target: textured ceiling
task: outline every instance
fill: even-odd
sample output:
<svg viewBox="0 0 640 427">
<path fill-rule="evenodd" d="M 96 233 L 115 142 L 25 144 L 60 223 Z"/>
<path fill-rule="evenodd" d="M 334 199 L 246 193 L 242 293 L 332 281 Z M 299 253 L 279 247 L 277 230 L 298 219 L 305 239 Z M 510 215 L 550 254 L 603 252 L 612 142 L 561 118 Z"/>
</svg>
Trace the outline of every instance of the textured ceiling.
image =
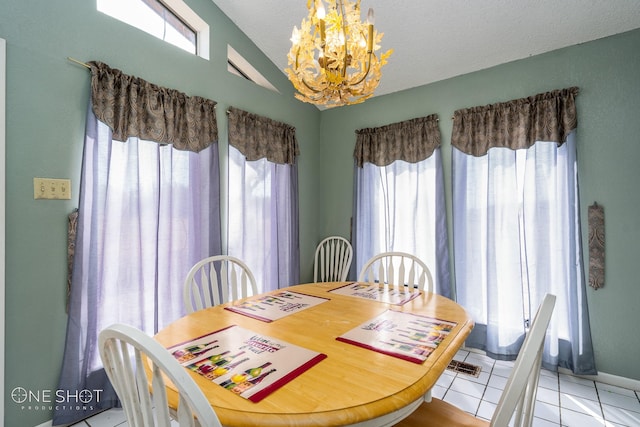
<svg viewBox="0 0 640 427">
<path fill-rule="evenodd" d="M 561 48 L 640 28 L 640 0 L 370 0 L 362 0 L 363 18 L 369 7 L 374 8 L 377 31 L 384 33 L 380 51 L 395 50 L 383 68 L 383 76 L 375 95 L 382 95 L 411 88 Z M 286 57 L 291 45 L 290 39 L 293 26 L 298 25 L 307 12 L 307 0 L 212 0 L 282 71 L 287 67 Z"/>
</svg>

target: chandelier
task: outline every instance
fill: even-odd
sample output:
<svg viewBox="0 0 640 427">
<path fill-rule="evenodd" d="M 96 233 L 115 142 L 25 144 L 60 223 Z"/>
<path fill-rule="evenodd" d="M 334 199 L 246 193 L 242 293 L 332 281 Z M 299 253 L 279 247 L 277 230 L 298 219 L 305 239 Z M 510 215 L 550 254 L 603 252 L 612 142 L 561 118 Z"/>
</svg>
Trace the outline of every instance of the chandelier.
<svg viewBox="0 0 640 427">
<path fill-rule="evenodd" d="M 292 44 L 288 57 L 289 68 L 285 70 L 290 80 L 298 92 L 294 97 L 305 102 L 330 107 L 360 103 L 371 97 L 381 78 L 380 68 L 384 65 L 392 50 L 383 53 L 378 57 L 375 52 L 380 49 L 379 44 L 384 34 L 374 31 L 374 21 L 373 10 L 369 8 L 367 21 L 360 22 L 360 0 L 354 2 L 347 0 L 327 0 L 328 12 L 326 11 L 322 0 L 307 0 L 309 16 L 302 20 L 300 30 L 294 26 L 291 40 Z"/>
</svg>

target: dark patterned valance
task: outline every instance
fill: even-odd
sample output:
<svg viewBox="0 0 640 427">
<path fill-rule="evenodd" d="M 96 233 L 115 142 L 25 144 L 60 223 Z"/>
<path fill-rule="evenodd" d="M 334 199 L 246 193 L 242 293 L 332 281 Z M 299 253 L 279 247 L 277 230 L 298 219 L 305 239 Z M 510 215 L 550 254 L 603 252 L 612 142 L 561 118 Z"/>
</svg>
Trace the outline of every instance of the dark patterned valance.
<svg viewBox="0 0 640 427">
<path fill-rule="evenodd" d="M 98 119 L 106 124 L 113 130 L 113 140 L 126 141 L 130 136 L 155 142 L 172 144 L 177 149 L 197 152 L 216 142 L 218 137 L 215 109 L 216 102 L 198 96 L 190 97 L 176 90 L 157 86 L 142 79 L 124 74 L 119 70 L 111 68 L 103 63 L 94 61 L 89 63 L 92 74 L 92 104 L 94 113 Z"/>
<path fill-rule="evenodd" d="M 578 87 L 567 88 L 512 101 L 490 105 L 458 110 L 454 114 L 452 137 L 452 146 L 470 155 L 477 156 L 484 156 L 490 147 L 504 147 L 512 149 L 530 148 L 536 141 L 554 141 L 560 144 L 564 143 L 569 133 L 577 127 L 577 120 L 575 98 L 578 93 Z"/>
<path fill-rule="evenodd" d="M 376 128 L 367 128 L 356 131 L 357 138 L 354 153 L 357 166 L 362 167 L 366 162 L 381 166 L 386 166 L 397 160 L 401 160 L 414 163 L 424 160 L 431 156 L 436 148 L 440 147 L 441 141 L 437 115 L 433 114 L 426 117 L 417 118 Z"/>
<path fill-rule="evenodd" d="M 230 107 L 228 112 L 229 144 L 239 150 L 249 161 L 253 161 L 265 158 L 271 162 L 281 164 L 295 164 L 296 158 L 299 154 L 299 149 L 295 133 L 295 128 L 287 124 L 279 122 L 235 108 Z"/>
</svg>

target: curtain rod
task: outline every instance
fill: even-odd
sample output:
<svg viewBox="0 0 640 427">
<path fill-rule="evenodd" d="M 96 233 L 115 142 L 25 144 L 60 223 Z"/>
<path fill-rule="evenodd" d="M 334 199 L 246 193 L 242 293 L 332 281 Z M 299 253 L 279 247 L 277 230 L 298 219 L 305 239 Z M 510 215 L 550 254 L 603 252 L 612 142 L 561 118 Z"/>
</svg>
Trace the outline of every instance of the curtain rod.
<svg viewBox="0 0 640 427">
<path fill-rule="evenodd" d="M 82 66 L 86 68 L 91 69 L 90 65 L 89 65 L 86 63 L 78 60 L 71 57 L 67 57 L 67 61 L 68 60 Z M 230 114 L 230 110 L 226 110 L 226 114 Z M 455 117 L 451 117 L 452 121 L 454 118 Z"/>
<path fill-rule="evenodd" d="M 90 65 L 89 65 L 86 63 L 78 60 L 71 57 L 67 57 L 67 61 L 68 60 L 82 66 L 86 68 L 91 69 Z"/>
</svg>

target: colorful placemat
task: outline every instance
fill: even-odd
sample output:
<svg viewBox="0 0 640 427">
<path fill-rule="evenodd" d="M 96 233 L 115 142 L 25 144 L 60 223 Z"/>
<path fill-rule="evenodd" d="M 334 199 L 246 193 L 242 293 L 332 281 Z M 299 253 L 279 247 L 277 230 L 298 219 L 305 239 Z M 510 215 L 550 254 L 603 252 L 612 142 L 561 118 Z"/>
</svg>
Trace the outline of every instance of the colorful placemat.
<svg viewBox="0 0 640 427">
<path fill-rule="evenodd" d="M 326 358 L 325 354 L 316 352 L 233 325 L 228 327 L 171 347 L 168 349 L 182 365 L 236 394 L 253 402 L 258 402 Z"/>
<path fill-rule="evenodd" d="M 285 291 L 248 299 L 226 307 L 225 309 L 231 311 L 266 322 L 270 322 L 328 301 L 328 299 L 295 292 Z"/>
<path fill-rule="evenodd" d="M 395 305 L 402 305 L 410 301 L 420 295 L 420 290 L 409 288 L 405 286 L 397 286 L 380 283 L 376 283 L 355 282 L 328 291 L 332 293 L 344 295 L 387 303 Z"/>
<path fill-rule="evenodd" d="M 399 311 L 387 310 L 378 316 L 365 322 L 359 326 L 338 337 L 337 340 L 348 343 L 419 364 L 424 362 L 427 358 L 448 335 L 457 323 Z"/>
</svg>

